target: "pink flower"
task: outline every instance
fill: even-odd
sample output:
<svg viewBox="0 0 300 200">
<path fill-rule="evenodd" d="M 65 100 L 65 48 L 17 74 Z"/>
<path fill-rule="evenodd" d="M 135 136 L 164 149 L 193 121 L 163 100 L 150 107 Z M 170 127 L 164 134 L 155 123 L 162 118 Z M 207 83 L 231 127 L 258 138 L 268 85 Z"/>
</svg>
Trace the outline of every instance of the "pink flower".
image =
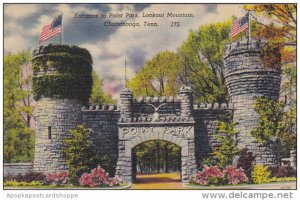
<svg viewBox="0 0 300 200">
<path fill-rule="evenodd" d="M 65 172 L 57 173 L 48 174 L 46 178 L 48 182 L 49 182 L 53 185 L 63 185 L 67 183 L 68 172 L 67 171 L 63 171 Z"/>
<path fill-rule="evenodd" d="M 234 185 L 240 183 L 249 181 L 248 180 L 248 178 L 244 172 L 245 171 L 241 168 L 237 169 L 233 166 L 229 166 L 223 171 L 226 177 L 227 180 L 228 178 L 228 183 Z"/>
<path fill-rule="evenodd" d="M 108 173 L 102 168 L 99 166 L 96 168 L 92 169 L 90 174 L 85 173 L 81 176 L 79 180 L 80 186 L 96 187 L 97 186 L 108 186 L 113 187 L 111 186 L 119 185 L 121 182 L 121 180 L 115 177 L 111 178 L 110 178 Z"/>
</svg>

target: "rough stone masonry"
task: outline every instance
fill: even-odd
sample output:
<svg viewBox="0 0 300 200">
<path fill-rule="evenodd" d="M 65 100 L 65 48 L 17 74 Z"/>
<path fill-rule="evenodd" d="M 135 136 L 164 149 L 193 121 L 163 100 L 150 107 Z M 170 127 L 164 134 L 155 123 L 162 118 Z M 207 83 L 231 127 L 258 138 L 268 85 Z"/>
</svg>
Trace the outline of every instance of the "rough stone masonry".
<svg viewBox="0 0 300 200">
<path fill-rule="evenodd" d="M 248 148 L 255 155 L 257 164 L 276 165 L 278 158 L 276 151 L 277 144 L 270 143 L 264 144 L 258 144 L 249 132 L 256 126 L 258 117 L 253 108 L 253 104 L 256 97 L 260 96 L 277 99 L 279 95 L 280 83 L 280 71 L 275 69 L 265 69 L 260 59 L 262 42 L 255 40 L 250 41 L 244 40 L 226 45 L 224 52 L 223 59 L 225 66 L 225 78 L 230 97 L 230 104 L 211 103 L 198 105 L 193 103 L 193 89 L 188 86 L 183 86 L 176 97 L 147 97 L 133 98 L 132 92 L 126 88 L 121 91 L 119 105 L 85 105 L 77 98 L 70 99 L 53 96 L 43 96 L 37 101 L 36 116 L 36 130 L 35 153 L 33 167 L 35 171 L 47 173 L 68 170 L 63 153 L 63 139 L 69 136 L 69 130 L 80 124 L 86 125 L 91 131 L 95 150 L 109 155 L 116 164 L 116 175 L 131 183 L 134 179 L 133 164 L 131 150 L 137 145 L 150 140 L 163 140 L 171 142 L 181 147 L 182 163 L 181 171 L 182 181 L 188 181 L 195 172 L 203 159 L 208 156 L 218 144 L 216 140 L 216 132 L 217 120 L 226 120 L 228 115 L 232 115 L 232 120 L 239 123 L 236 128 L 238 132 L 237 137 L 238 148 Z M 41 46 L 32 57 L 47 57 Z M 45 72 L 42 76 L 50 76 Z"/>
</svg>

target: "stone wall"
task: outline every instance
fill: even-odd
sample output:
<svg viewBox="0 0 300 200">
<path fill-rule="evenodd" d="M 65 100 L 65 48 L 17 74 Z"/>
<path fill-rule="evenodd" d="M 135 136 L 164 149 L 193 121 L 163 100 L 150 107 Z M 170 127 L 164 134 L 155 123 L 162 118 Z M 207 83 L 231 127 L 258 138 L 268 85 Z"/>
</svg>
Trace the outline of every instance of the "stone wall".
<svg viewBox="0 0 300 200">
<path fill-rule="evenodd" d="M 82 105 L 80 101 L 73 99 L 65 99 L 45 98 L 41 98 L 37 103 L 35 110 L 36 114 L 36 137 L 35 142 L 34 165 L 34 170 L 38 172 L 42 172 L 47 173 L 67 170 L 67 168 L 63 154 L 62 150 L 64 145 L 63 146 L 63 141 L 69 134 L 69 129 L 75 129 L 77 125 L 82 123 L 81 109 Z"/>
<path fill-rule="evenodd" d="M 226 83 L 229 93 L 231 103 L 233 103 L 235 108 L 233 120 L 239 124 L 236 126 L 238 133 L 239 149 L 246 148 L 253 152 L 255 157 L 256 162 L 262 164 L 273 165 L 277 163 L 276 151 L 277 145 L 271 142 L 264 144 L 258 144 L 250 133 L 252 129 L 256 127 L 258 120 L 258 116 L 253 107 L 256 97 L 266 97 L 270 99 L 278 99 L 279 95 L 280 85 L 281 80 L 279 67 L 280 63 L 274 63 L 273 68 L 266 68 L 262 63 L 261 56 L 263 43 L 254 39 L 250 42 L 245 40 L 228 44 L 225 48 L 223 58 L 225 69 L 225 77 Z"/>
<path fill-rule="evenodd" d="M 4 167 L 3 171 L 4 173 L 4 177 L 11 175 L 16 175 L 20 174 L 25 175 L 25 174 L 33 171 L 33 163 L 4 163 Z"/>
<path fill-rule="evenodd" d="M 83 121 L 84 125 L 90 129 L 93 143 L 95 149 L 101 153 L 109 156 L 116 165 L 118 153 L 118 127 L 117 123 L 120 115 L 117 106 L 113 105 L 101 105 L 99 106 L 90 106 L 89 108 L 85 107 L 82 108 L 82 113 Z"/>
<path fill-rule="evenodd" d="M 216 139 L 216 135 L 218 120 L 223 121 L 227 121 L 229 116 L 231 119 L 233 112 L 233 104 L 220 104 L 216 103 L 214 104 L 206 104 L 194 105 L 194 111 L 193 111 L 195 122 L 195 154 L 198 168 L 200 166 L 203 159 L 208 157 L 213 150 L 220 145 Z"/>
</svg>

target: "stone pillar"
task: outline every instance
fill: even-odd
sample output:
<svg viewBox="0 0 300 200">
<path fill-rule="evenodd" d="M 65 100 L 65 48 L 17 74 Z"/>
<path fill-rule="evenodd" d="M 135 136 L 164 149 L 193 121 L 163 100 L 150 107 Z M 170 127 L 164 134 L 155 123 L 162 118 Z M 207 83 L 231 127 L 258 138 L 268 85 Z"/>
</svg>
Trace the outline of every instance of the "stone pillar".
<svg viewBox="0 0 300 200">
<path fill-rule="evenodd" d="M 238 134 L 237 136 L 239 149 L 246 148 L 254 154 L 256 163 L 267 165 L 275 165 L 278 161 L 276 150 L 276 144 L 271 144 L 271 141 L 264 144 L 258 144 L 250 133 L 252 129 L 256 127 L 259 115 L 254 111 L 254 104 L 256 97 L 265 97 L 271 99 L 279 99 L 280 84 L 281 80 L 280 62 L 274 64 L 272 68 L 268 68 L 264 66 L 261 59 L 263 43 L 260 41 L 252 39 L 252 41 L 245 40 L 231 43 L 226 45 L 224 51 L 223 60 L 225 67 L 225 79 L 229 94 L 230 100 L 234 105 L 234 110 L 233 121 L 239 123 L 236 127 Z"/>
<path fill-rule="evenodd" d="M 65 146 L 63 142 L 65 138 L 70 136 L 69 130 L 74 129 L 80 124 L 82 124 L 82 116 L 81 109 L 83 104 L 88 102 L 89 97 L 92 87 L 92 78 L 91 74 L 92 70 L 91 57 L 88 51 L 74 46 L 49 44 L 48 46 L 41 46 L 34 50 L 32 54 L 33 72 L 33 88 L 35 99 L 37 102 L 35 112 L 36 120 L 35 150 L 33 167 L 34 171 L 39 172 L 47 173 L 64 171 L 68 169 L 64 155 L 63 150 Z"/>
<path fill-rule="evenodd" d="M 290 153 L 290 164 L 292 168 L 296 169 L 297 167 L 297 153 L 295 149 L 293 150 L 291 150 Z"/>
<path fill-rule="evenodd" d="M 179 94 L 181 98 L 181 117 L 192 117 L 193 107 L 193 91 L 192 87 L 183 85 L 180 89 Z"/>
<path fill-rule="evenodd" d="M 120 118 L 126 119 L 127 118 L 132 118 L 132 105 L 133 95 L 132 91 L 126 88 L 123 88 L 120 94 Z"/>
</svg>

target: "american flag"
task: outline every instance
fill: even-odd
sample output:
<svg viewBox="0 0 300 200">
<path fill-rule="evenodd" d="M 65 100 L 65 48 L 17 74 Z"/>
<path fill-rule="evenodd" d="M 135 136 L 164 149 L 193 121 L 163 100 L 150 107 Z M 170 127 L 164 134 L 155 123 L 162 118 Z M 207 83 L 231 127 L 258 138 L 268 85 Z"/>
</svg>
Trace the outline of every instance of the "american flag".
<svg viewBox="0 0 300 200">
<path fill-rule="evenodd" d="M 248 13 L 243 17 L 234 21 L 233 23 L 232 30 L 230 36 L 230 38 L 232 38 L 239 34 L 241 32 L 242 32 L 248 28 L 249 18 L 249 13 Z"/>
<path fill-rule="evenodd" d="M 52 23 L 42 28 L 42 33 L 41 31 L 40 39 L 39 43 L 41 43 L 54 36 L 59 33 L 61 33 L 62 27 L 62 15 L 59 15 L 58 17 L 54 19 Z"/>
</svg>

